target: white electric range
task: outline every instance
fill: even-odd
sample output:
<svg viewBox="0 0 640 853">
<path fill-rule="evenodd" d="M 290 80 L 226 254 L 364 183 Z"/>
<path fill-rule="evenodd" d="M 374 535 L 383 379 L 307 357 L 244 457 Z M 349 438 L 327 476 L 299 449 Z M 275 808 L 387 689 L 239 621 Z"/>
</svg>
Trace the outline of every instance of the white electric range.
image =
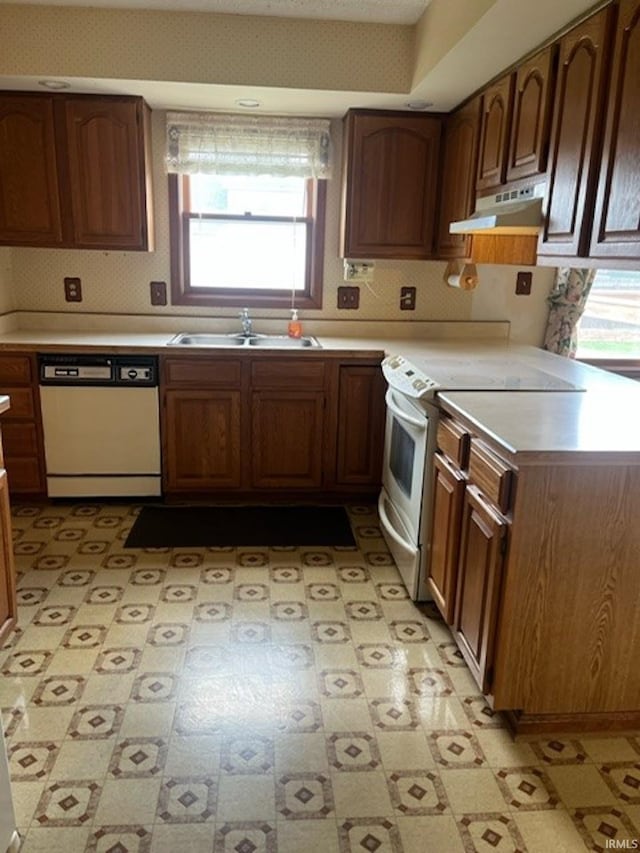
<svg viewBox="0 0 640 853">
<path fill-rule="evenodd" d="M 440 390 L 469 390 L 493 392 L 515 391 L 572 392 L 585 390 L 572 383 L 500 353 L 495 355 L 484 354 L 476 358 L 468 356 L 418 357 L 389 356 L 382 361 L 382 370 L 388 385 L 386 396 L 387 409 L 383 469 L 383 485 L 378 504 L 380 521 L 383 534 L 413 601 L 430 599 L 427 584 L 431 545 L 432 509 L 434 474 L 433 460 L 436 449 L 436 431 L 439 412 L 435 398 Z"/>
</svg>

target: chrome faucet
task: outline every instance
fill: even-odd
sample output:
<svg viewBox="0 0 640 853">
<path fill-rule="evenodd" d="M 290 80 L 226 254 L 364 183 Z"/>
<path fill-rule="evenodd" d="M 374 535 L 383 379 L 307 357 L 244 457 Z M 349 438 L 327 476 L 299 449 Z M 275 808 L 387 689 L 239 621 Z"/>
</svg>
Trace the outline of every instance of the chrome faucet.
<svg viewBox="0 0 640 853">
<path fill-rule="evenodd" d="M 239 315 L 241 321 L 242 329 L 242 335 L 245 337 L 250 337 L 252 333 L 252 321 L 249 315 L 249 308 L 243 308 Z"/>
</svg>

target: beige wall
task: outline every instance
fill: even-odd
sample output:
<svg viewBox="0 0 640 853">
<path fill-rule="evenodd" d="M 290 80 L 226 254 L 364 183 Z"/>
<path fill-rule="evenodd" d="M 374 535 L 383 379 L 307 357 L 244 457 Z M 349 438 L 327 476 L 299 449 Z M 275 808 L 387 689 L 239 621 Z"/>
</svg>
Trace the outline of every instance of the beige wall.
<svg viewBox="0 0 640 853">
<path fill-rule="evenodd" d="M 16 248 L 12 252 L 13 274 L 17 309 L 31 311 L 105 312 L 119 314 L 218 316 L 235 315 L 238 309 L 225 310 L 166 307 L 151 307 L 149 300 L 149 282 L 153 280 L 169 280 L 170 262 L 169 253 L 167 179 L 164 167 L 164 112 L 154 111 L 152 120 L 156 227 L 156 250 L 152 253 L 113 252 Z M 329 185 L 326 230 L 324 285 L 324 305 L 322 310 L 304 312 L 309 317 L 327 319 L 465 320 L 470 317 L 472 302 L 470 295 L 446 286 L 442 279 L 445 264 L 434 262 L 389 261 L 376 263 L 374 283 L 369 287 L 361 284 L 361 306 L 359 311 L 337 310 L 337 286 L 343 283 L 343 264 L 338 255 L 340 168 L 338 155 L 335 174 Z M 64 276 L 79 276 L 82 281 L 84 301 L 78 305 L 66 303 L 63 297 L 63 280 Z M 418 290 L 417 310 L 411 313 L 399 310 L 399 290 L 403 285 L 415 285 Z M 335 122 L 332 130 L 337 153 L 341 149 L 340 122 Z M 284 317 L 286 312 L 256 309 L 255 316 Z"/>
<path fill-rule="evenodd" d="M 408 26 L 323 21 L 202 13 L 0 4 L 0 74 L 55 77 L 59 76 L 227 84 L 344 91 L 408 92 L 411 84 L 414 30 Z"/>
<path fill-rule="evenodd" d="M 12 281 L 12 250 L 8 248 L 0 248 L 0 316 L 15 309 Z"/>
<path fill-rule="evenodd" d="M 30 249 L 0 250 L 0 303 L 5 311 L 15 309 L 26 312 L 65 312 L 77 315 L 80 329 L 87 313 L 112 314 L 113 325 L 117 330 L 119 316 L 175 317 L 176 331 L 188 329 L 188 317 L 211 317 L 236 316 L 238 309 L 203 309 L 169 306 L 151 307 L 149 297 L 149 281 L 170 279 L 167 182 L 164 166 L 164 112 L 154 111 L 152 119 L 156 226 L 156 251 L 149 253 Z M 554 273 L 543 269 L 535 270 L 532 296 L 514 297 L 516 267 L 482 266 L 480 285 L 475 292 L 469 293 L 446 286 L 443 280 L 445 264 L 440 262 L 380 261 L 375 263 L 375 278 L 370 286 L 360 285 L 360 310 L 337 310 L 337 287 L 343 283 L 342 259 L 338 258 L 340 163 L 329 185 L 325 252 L 324 305 L 321 310 L 303 312 L 303 319 L 410 321 L 417 320 L 511 320 L 512 338 L 523 343 L 540 344 L 546 318 L 546 299 Z M 65 276 L 78 276 L 82 279 L 83 303 L 73 304 L 64 302 L 63 281 Z M 406 285 L 417 286 L 417 310 L 413 312 L 399 311 L 399 289 Z M 283 328 L 288 312 L 257 308 L 253 313 L 256 318 L 282 318 Z M 341 151 L 340 122 L 335 122 L 332 130 L 337 152 Z"/>
</svg>

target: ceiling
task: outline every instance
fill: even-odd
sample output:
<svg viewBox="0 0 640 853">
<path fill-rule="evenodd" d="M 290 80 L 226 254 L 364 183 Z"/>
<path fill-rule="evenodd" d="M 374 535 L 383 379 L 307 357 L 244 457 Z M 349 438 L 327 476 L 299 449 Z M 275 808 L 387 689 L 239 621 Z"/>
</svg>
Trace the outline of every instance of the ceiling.
<svg viewBox="0 0 640 853">
<path fill-rule="evenodd" d="M 119 8 L 233 12 L 236 32 L 245 32 L 246 26 L 235 15 L 294 17 L 308 17 L 299 23 L 309 31 L 314 27 L 313 18 L 325 18 L 316 27 L 361 27 L 366 50 L 366 25 L 362 23 L 328 24 L 343 15 L 342 21 L 415 21 L 426 8 L 427 13 L 414 29 L 416 47 L 422 47 L 422 54 L 416 53 L 413 83 L 405 89 L 373 87 L 325 88 L 316 67 L 302 54 L 302 64 L 314 72 L 306 76 L 305 87 L 259 85 L 258 79 L 241 85 L 231 78 L 224 84 L 202 82 L 195 77 L 147 76 L 115 75 L 116 65 L 98 77 L 65 74 L 49 67 L 43 75 L 34 68 L 17 75 L 9 65 L 0 80 L 1 89 L 37 90 L 43 76 L 63 77 L 70 85 L 70 91 L 142 95 L 153 109 L 213 109 L 237 112 L 239 99 L 257 99 L 260 103 L 259 112 L 340 117 L 351 107 L 406 109 L 409 102 L 424 101 L 431 110 L 448 111 L 481 86 L 594 5 L 592 0 L 459 0 L 45 0 L 0 0 L 0 13 L 4 4 L 24 7 L 57 6 Z M 381 67 L 374 53 L 364 58 L 362 67 Z M 341 60 L 349 49 L 344 39 L 340 43 Z M 37 51 L 31 65 L 37 67 Z M 150 49 L 141 43 L 141 51 Z"/>
<path fill-rule="evenodd" d="M 18 4 L 40 5 L 83 6 L 118 8 L 209 12 L 230 14 L 348 21 L 392 24 L 413 25 L 418 21 L 430 0 L 320 0 L 234 0 L 0 0 L 0 4 L 7 2 Z"/>
</svg>

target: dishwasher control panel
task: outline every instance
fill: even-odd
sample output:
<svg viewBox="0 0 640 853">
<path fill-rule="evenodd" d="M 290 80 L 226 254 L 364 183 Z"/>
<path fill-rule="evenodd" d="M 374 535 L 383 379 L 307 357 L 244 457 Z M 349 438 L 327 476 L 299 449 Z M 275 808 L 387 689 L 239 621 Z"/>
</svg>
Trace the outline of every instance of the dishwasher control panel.
<svg viewBox="0 0 640 853">
<path fill-rule="evenodd" d="M 153 356 L 125 356 L 58 354 L 40 354 L 39 359 L 39 376 L 41 385 L 122 386 L 158 386 L 158 369 L 157 358 Z"/>
</svg>

